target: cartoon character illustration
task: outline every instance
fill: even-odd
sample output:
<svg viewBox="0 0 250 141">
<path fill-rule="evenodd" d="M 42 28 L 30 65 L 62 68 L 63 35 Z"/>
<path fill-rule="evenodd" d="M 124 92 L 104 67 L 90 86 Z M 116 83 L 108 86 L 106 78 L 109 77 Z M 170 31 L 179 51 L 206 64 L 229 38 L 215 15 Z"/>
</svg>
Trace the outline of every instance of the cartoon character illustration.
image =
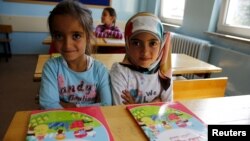
<svg viewBox="0 0 250 141">
<path fill-rule="evenodd" d="M 33 126 L 29 126 L 27 134 L 27 136 L 35 136 L 34 127 Z"/>
<path fill-rule="evenodd" d="M 171 121 L 176 121 L 180 120 L 180 117 L 175 113 L 171 113 L 168 115 L 168 119 Z"/>
<path fill-rule="evenodd" d="M 100 121 L 97 120 L 90 115 L 89 115 L 82 113 L 69 110 L 70 111 L 64 110 L 52 110 L 54 111 L 50 111 L 34 113 L 31 117 L 30 120 L 28 127 L 26 139 L 28 141 L 34 141 L 57 140 L 75 140 L 73 139 L 82 140 L 98 140 L 102 139 L 106 141 L 107 140 L 109 140 L 108 135 L 106 132 L 102 132 L 107 129 L 102 125 Z M 93 106 L 90 110 L 94 109 Z M 82 109 L 87 109 L 88 111 L 88 108 L 84 108 Z"/>
<path fill-rule="evenodd" d="M 57 131 L 56 138 L 57 140 L 61 140 L 65 139 L 65 135 L 62 129 L 60 129 Z"/>
<path fill-rule="evenodd" d="M 205 124 L 195 117 L 193 113 L 187 109 L 182 105 L 178 103 L 172 103 L 165 105 L 167 103 L 149 103 L 151 104 L 139 105 L 131 105 L 127 106 L 128 109 L 137 122 L 143 130 L 147 137 L 151 141 L 164 141 L 169 140 L 167 141 L 180 140 L 197 140 L 202 141 L 207 140 L 206 136 L 207 134 L 207 128 Z M 164 106 L 166 108 L 161 108 Z"/>
<path fill-rule="evenodd" d="M 162 126 L 166 129 L 171 129 L 173 127 L 166 121 L 162 121 Z"/>
<path fill-rule="evenodd" d="M 40 124 L 42 125 L 39 125 L 34 128 L 35 136 L 38 140 L 39 141 L 43 141 L 45 137 L 45 135 L 46 135 L 49 128 L 48 129 L 48 125 L 44 124 Z"/>
<path fill-rule="evenodd" d="M 183 114 L 178 112 L 174 112 L 176 113 L 172 113 L 168 115 L 168 119 L 173 122 L 179 127 L 185 128 L 186 127 L 192 125 L 191 121 L 190 123 L 188 119 L 184 118 Z"/>
<path fill-rule="evenodd" d="M 152 138 L 156 138 L 156 137 L 159 133 L 158 129 L 157 128 L 156 123 L 149 117 L 143 117 L 142 119 L 141 117 L 141 122 L 145 123 L 146 126 L 144 127 L 144 131 L 147 132 L 148 135 Z"/>
<path fill-rule="evenodd" d="M 70 126 L 70 129 L 73 130 L 74 130 L 74 136 L 77 138 L 82 138 L 87 136 L 87 134 L 85 130 L 84 129 L 84 124 L 82 120 L 78 120 L 74 121 Z"/>
<path fill-rule="evenodd" d="M 84 129 L 87 133 L 87 136 L 95 137 L 96 133 L 93 129 L 93 127 L 91 126 L 85 126 Z"/>
</svg>

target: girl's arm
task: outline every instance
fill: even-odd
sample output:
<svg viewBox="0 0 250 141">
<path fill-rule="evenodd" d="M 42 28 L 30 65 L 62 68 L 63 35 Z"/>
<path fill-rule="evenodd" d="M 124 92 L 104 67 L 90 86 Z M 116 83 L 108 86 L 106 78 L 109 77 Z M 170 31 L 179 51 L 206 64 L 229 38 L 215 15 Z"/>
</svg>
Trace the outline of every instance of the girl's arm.
<svg viewBox="0 0 250 141">
<path fill-rule="evenodd" d="M 98 25 L 96 28 L 95 32 L 95 36 L 99 38 L 107 38 L 108 36 L 108 32 L 105 32 L 105 30 L 103 26 L 104 25 Z"/>
<path fill-rule="evenodd" d="M 133 96 L 131 96 L 130 92 L 128 90 L 124 90 L 123 92 L 122 90 L 122 95 L 121 96 L 123 100 L 123 102 L 122 103 L 126 105 L 127 104 L 136 104 L 136 102 Z"/>
<path fill-rule="evenodd" d="M 44 66 L 42 75 L 40 88 L 39 95 L 39 102 L 42 108 L 45 109 L 52 109 L 63 108 L 60 104 L 60 102 L 58 88 L 57 76 L 55 70 L 55 66 L 52 61 L 48 61 Z"/>
<path fill-rule="evenodd" d="M 170 86 L 169 85 L 168 89 L 164 90 L 163 88 L 163 92 L 161 94 L 161 101 L 165 102 L 170 101 L 174 100 L 173 99 L 173 88 L 172 84 L 173 86 L 173 82 L 171 79 Z"/>
<path fill-rule="evenodd" d="M 119 105 L 124 104 L 124 100 L 125 101 L 122 97 L 124 91 L 125 93 L 127 89 L 127 82 L 126 78 L 128 77 L 124 76 L 124 74 L 120 67 L 119 69 L 119 65 L 118 63 L 114 63 L 112 67 L 110 72 L 111 86 L 112 93 L 113 99 L 113 104 L 115 105 Z"/>
<path fill-rule="evenodd" d="M 110 80 L 109 76 L 108 71 L 106 71 L 102 74 L 103 76 L 103 77 L 100 81 L 101 85 L 100 83 L 100 88 L 98 89 L 100 96 L 100 102 L 102 106 L 111 105 L 112 105 L 112 97 L 110 85 Z"/>
<path fill-rule="evenodd" d="M 103 64 L 99 64 L 101 65 L 97 67 L 101 67 L 100 68 L 98 72 L 99 80 L 98 78 L 99 83 L 97 89 L 97 93 L 99 94 L 99 98 L 98 101 L 100 101 L 101 106 L 112 105 L 112 97 L 110 85 L 110 80 L 108 71 L 104 65 Z"/>
<path fill-rule="evenodd" d="M 115 26 L 113 29 L 113 30 L 110 31 L 109 36 L 110 37 L 118 39 L 122 39 L 123 38 L 123 34 L 119 29 L 119 28 Z"/>
</svg>

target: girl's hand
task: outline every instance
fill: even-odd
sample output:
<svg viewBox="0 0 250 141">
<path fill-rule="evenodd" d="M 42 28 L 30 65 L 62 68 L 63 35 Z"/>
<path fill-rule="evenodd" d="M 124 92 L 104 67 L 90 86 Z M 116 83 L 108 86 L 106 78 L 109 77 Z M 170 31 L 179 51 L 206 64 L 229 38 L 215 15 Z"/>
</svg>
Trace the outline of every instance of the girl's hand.
<svg viewBox="0 0 250 141">
<path fill-rule="evenodd" d="M 60 101 L 61 106 L 64 108 L 76 108 L 76 105 L 72 103 L 68 103 Z"/>
<path fill-rule="evenodd" d="M 171 37 L 170 32 L 167 32 L 166 37 L 166 41 L 165 41 L 163 49 L 162 48 L 163 53 L 162 58 L 160 64 L 160 76 L 169 77 L 170 79 L 172 75 L 172 71 L 171 67 L 172 69 L 171 60 Z"/>
<path fill-rule="evenodd" d="M 109 29 L 105 29 L 104 32 L 108 34 L 112 33 L 111 32 L 111 30 Z"/>
<path fill-rule="evenodd" d="M 128 104 L 135 104 L 136 103 L 133 97 L 131 96 L 129 91 L 125 90 L 124 91 L 123 89 L 122 94 L 121 96 L 124 101 L 123 100 L 123 104 L 127 105 Z"/>
<path fill-rule="evenodd" d="M 160 97 L 159 96 L 157 97 L 151 101 L 153 102 L 151 103 L 156 102 L 161 102 L 162 101 Z"/>
</svg>

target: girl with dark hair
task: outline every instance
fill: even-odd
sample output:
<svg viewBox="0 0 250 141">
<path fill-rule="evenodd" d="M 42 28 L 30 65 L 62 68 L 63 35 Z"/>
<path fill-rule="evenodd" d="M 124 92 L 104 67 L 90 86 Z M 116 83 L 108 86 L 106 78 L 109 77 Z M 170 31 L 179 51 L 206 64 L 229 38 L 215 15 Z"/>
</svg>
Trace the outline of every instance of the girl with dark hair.
<svg viewBox="0 0 250 141">
<path fill-rule="evenodd" d="M 39 98 L 40 105 L 43 109 L 66 108 L 79 107 L 89 105 L 111 105 L 112 101 L 108 71 L 104 65 L 90 56 L 91 50 L 91 46 L 90 41 L 93 34 L 92 32 L 93 22 L 91 11 L 79 2 L 72 0 L 66 0 L 59 3 L 51 12 L 48 19 L 48 23 L 52 39 L 53 44 L 57 50 L 62 55 L 59 57 L 53 58 L 46 62 L 43 69 Z"/>
<path fill-rule="evenodd" d="M 117 17 L 115 9 L 111 7 L 107 7 L 103 9 L 101 20 L 103 24 L 97 26 L 95 32 L 96 37 L 103 38 L 114 38 L 121 39 L 123 38 L 123 34 L 122 33 L 119 29 L 115 24 L 116 24 L 116 19 Z"/>
</svg>

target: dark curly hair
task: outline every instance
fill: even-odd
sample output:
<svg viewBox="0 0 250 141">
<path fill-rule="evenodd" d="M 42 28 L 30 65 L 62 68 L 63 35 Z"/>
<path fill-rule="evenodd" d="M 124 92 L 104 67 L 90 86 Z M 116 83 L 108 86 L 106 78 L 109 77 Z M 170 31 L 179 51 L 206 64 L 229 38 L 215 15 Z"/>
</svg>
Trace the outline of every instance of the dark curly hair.
<svg viewBox="0 0 250 141">
<path fill-rule="evenodd" d="M 92 13 L 87 7 L 76 0 L 64 0 L 57 4 L 55 8 L 51 11 L 49 16 L 48 19 L 48 24 L 51 36 L 54 32 L 53 22 L 55 16 L 58 15 L 69 15 L 79 20 L 86 34 L 87 43 L 86 44 L 86 49 L 85 53 L 89 55 L 90 55 L 92 51 L 91 47 L 90 40 L 94 38 L 93 35 L 93 22 Z"/>
</svg>

